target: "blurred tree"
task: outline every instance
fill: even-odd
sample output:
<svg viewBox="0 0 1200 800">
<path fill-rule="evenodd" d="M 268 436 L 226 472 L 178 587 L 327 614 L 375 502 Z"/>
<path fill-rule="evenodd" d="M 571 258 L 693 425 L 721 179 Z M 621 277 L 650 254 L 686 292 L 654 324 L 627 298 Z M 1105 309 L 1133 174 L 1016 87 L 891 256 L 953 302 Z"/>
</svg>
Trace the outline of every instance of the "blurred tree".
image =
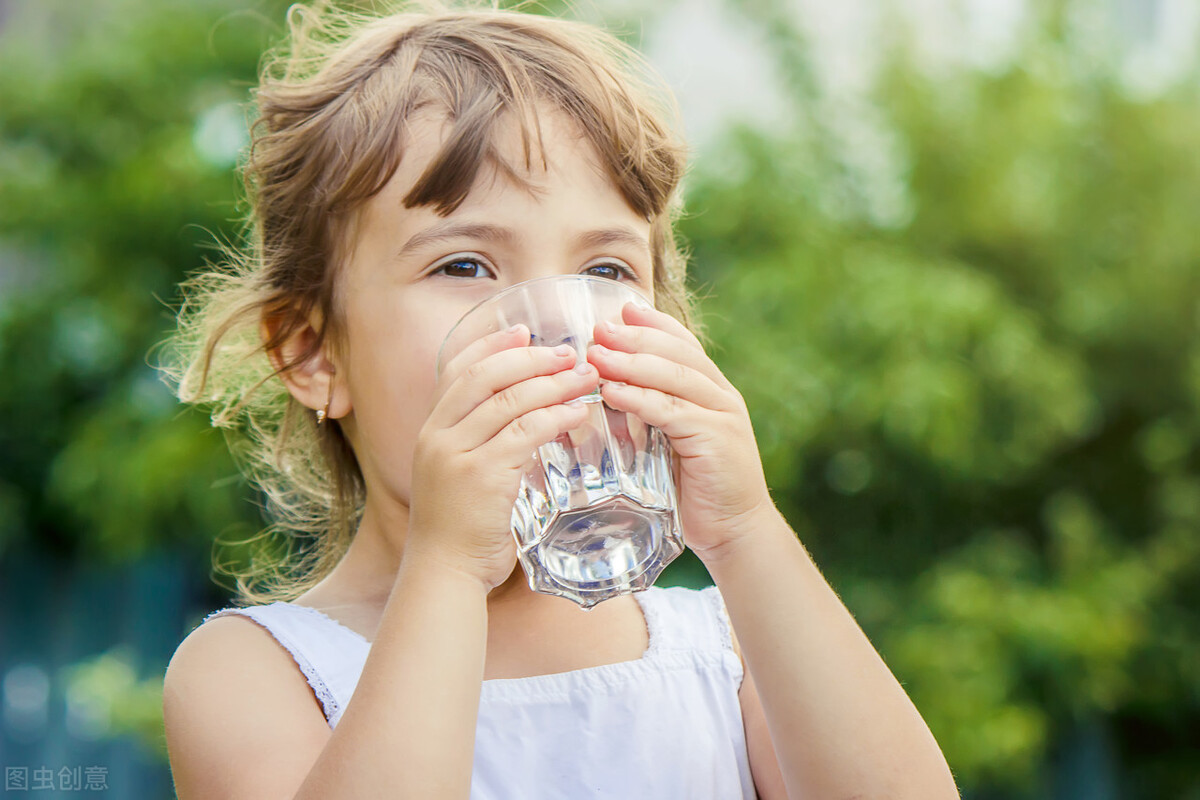
<svg viewBox="0 0 1200 800">
<path fill-rule="evenodd" d="M 186 273 L 199 267 L 214 236 L 232 236 L 236 194 L 233 168 L 246 135 L 242 107 L 261 52 L 280 27 L 282 3 L 262 3 L 263 13 L 235 10 L 244 3 L 210 1 L 168 5 L 124 0 L 107 0 L 84 7 L 68 2 L 10 4 L 4 26 L 0 62 L 0 265 L 0 368 L 7 377 L 0 389 L 5 424 L 0 431 L 0 507 L 9 512 L 0 528 L 0 556 L 26 539 L 65 555 L 107 559 L 134 558 L 162 545 L 186 546 L 206 555 L 212 534 L 250 515 L 221 438 L 208 431 L 201 414 L 182 414 L 148 362 L 151 348 L 171 325 L 174 286 Z"/>
<path fill-rule="evenodd" d="M 49 554 L 71 575 L 70 565 L 126 564 L 169 548 L 187 551 L 202 586 L 207 580 L 213 537 L 236 524 L 257 524 L 257 513 L 222 441 L 199 412 L 182 412 L 152 368 L 152 348 L 173 324 L 174 285 L 201 264 L 214 238 L 234 235 L 237 191 L 233 169 L 246 136 L 243 109 L 261 52 L 282 28 L 284 2 L 262 2 L 253 10 L 231 0 L 166 3 L 108 0 L 92 3 L 41 1 L 0 3 L 0 304 L 0 555 L 0 559 L 33 564 Z M 79 736 L 80 718 L 93 721 L 81 739 L 52 741 L 64 728 L 55 721 L 43 742 L 47 753 L 83 758 L 95 731 L 138 737 L 152 753 L 162 754 L 161 685 L 164 657 L 148 643 L 162 639 L 126 620 L 125 630 L 139 638 L 63 673 L 50 700 L 70 710 L 67 728 Z M 54 618 L 53 625 L 34 634 L 46 650 L 36 655 L 49 666 L 81 645 L 73 620 Z M 118 792 L 157 784 L 128 749 L 109 749 L 107 766 L 122 771 Z M 65 608 L 52 584 L 23 602 L 33 607 Z M 0 667 L 32 645 L 19 639 L 0 645 Z M 120 608 L 92 611 L 110 629 Z M 169 611 L 157 624 L 179 625 Z"/>
<path fill-rule="evenodd" d="M 688 200 L 696 215 L 686 221 L 718 359 L 750 403 L 776 498 L 927 716 L 964 788 L 997 797 L 1091 796 L 1058 792 L 1054 780 L 1097 730 L 1121 765 L 1120 797 L 1200 797 L 1193 759 L 1200 727 L 1200 447 L 1200 391 L 1200 242 L 1193 233 L 1200 200 L 1200 164 L 1193 155 L 1200 105 L 1194 81 L 1151 99 L 1126 93 L 1110 60 L 1087 61 L 1077 48 L 1095 45 L 1063 36 L 1063 4 L 1051 4 L 1007 68 L 930 74 L 915 62 L 911 33 L 898 23 L 879 45 L 888 54 L 876 90 L 861 103 L 823 90 L 793 16 L 783 4 L 747 0 L 743 10 L 762 24 L 791 89 L 796 129 L 732 133 L 714 170 L 701 164 Z M 884 168 L 863 172 L 863 148 Z M 889 160 L 899 181 L 887 184 Z"/>
</svg>

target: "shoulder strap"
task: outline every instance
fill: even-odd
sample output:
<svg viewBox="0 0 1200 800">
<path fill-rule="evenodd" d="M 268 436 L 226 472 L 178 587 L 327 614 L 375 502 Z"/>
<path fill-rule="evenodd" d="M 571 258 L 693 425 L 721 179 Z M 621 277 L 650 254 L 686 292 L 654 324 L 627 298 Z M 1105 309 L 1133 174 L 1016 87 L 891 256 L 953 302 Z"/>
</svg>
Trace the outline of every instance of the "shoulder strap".
<svg viewBox="0 0 1200 800">
<path fill-rule="evenodd" d="M 331 727 L 335 725 L 354 691 L 369 648 L 366 640 L 315 610 L 283 602 L 240 608 L 227 608 L 210 614 L 204 621 L 220 616 L 237 615 L 249 618 L 268 631 L 291 655 L 323 708 L 324 714 Z"/>
<path fill-rule="evenodd" d="M 731 628 L 723 600 L 716 586 L 711 586 L 699 591 L 682 587 L 652 588 L 645 591 L 640 598 L 650 637 L 650 648 L 655 651 L 676 650 L 733 651 Z"/>
</svg>

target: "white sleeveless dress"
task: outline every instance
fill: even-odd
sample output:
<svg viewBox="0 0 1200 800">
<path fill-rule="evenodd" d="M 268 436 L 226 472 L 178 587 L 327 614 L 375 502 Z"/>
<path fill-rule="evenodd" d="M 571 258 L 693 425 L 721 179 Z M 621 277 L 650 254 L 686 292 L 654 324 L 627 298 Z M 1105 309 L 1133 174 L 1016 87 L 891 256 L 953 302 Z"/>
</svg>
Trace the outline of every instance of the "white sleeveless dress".
<svg viewBox="0 0 1200 800">
<path fill-rule="evenodd" d="M 755 798 L 738 698 L 743 673 L 741 663 L 732 647 L 728 618 L 717 589 L 652 588 L 635 595 L 644 613 L 649 634 L 649 649 L 637 660 L 533 677 L 483 681 L 478 719 L 471 790 L 471 800 L 556 800 L 677 798 L 683 800 Z M 245 615 L 265 628 L 293 657 L 322 706 L 330 727 L 335 727 L 352 697 L 371 645 L 362 636 L 312 608 L 279 602 L 268 605 L 223 609 L 207 616 Z"/>
</svg>

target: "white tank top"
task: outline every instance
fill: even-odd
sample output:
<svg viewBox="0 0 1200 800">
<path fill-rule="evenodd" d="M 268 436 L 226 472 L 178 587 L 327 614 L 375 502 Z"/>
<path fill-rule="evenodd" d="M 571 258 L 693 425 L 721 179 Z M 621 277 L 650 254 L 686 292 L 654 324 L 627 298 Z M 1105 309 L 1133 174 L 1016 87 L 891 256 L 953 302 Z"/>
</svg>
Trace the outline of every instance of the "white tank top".
<svg viewBox="0 0 1200 800">
<path fill-rule="evenodd" d="M 637 660 L 527 678 L 484 680 L 478 717 L 471 791 L 471 800 L 563 800 L 651 798 L 689 800 L 755 798 L 738 696 L 743 673 L 741 662 L 732 648 L 728 618 L 717 589 L 651 588 L 635 595 L 644 613 L 649 634 L 649 649 Z M 321 704 L 331 728 L 336 726 L 352 697 L 371 644 L 364 637 L 310 607 L 278 602 L 269 605 L 221 609 L 205 619 L 237 613 L 260 623 L 292 655 Z"/>
</svg>

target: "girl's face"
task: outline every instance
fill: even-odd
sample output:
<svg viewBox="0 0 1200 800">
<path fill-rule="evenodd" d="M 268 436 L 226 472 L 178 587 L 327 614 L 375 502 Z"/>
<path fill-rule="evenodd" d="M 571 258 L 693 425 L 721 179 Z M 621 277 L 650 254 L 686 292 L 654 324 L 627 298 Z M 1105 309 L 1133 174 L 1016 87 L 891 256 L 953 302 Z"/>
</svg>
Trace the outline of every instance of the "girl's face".
<svg viewBox="0 0 1200 800">
<path fill-rule="evenodd" d="M 412 456 L 416 438 L 433 405 L 439 345 L 458 319 L 476 303 L 512 284 L 540 277 L 564 274 L 589 274 L 620 281 L 654 301 L 649 221 L 634 212 L 605 174 L 592 148 L 567 120 L 552 112 L 541 117 L 547 165 L 535 157 L 533 170 L 522 176 L 530 185 L 521 186 L 490 167 L 483 168 L 469 194 L 457 209 L 444 217 L 425 207 L 405 208 L 402 200 L 442 145 L 442 121 L 431 116 L 412 125 L 401 165 L 387 185 L 361 209 L 350 254 L 339 277 L 338 298 L 344 324 L 343 358 L 338 365 L 339 391 L 347 392 L 353 409 L 341 422 L 364 472 L 369 506 L 383 495 L 408 507 Z M 524 163 L 516 128 L 501 145 L 510 164 Z"/>
</svg>

